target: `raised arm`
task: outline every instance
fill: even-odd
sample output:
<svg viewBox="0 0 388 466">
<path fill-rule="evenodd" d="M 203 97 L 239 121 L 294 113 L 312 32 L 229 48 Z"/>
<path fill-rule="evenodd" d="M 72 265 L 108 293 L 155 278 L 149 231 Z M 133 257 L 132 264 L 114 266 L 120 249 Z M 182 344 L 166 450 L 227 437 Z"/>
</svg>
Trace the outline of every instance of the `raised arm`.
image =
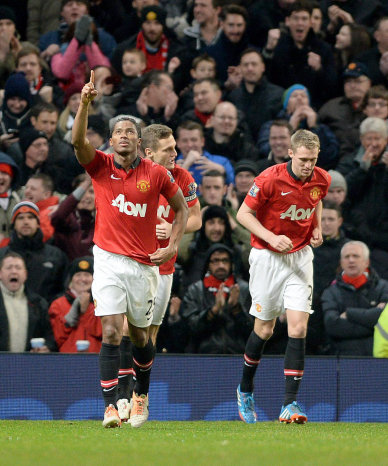
<svg viewBox="0 0 388 466">
<path fill-rule="evenodd" d="M 91 162 L 95 156 L 95 148 L 91 145 L 86 137 L 87 124 L 88 118 L 88 111 L 89 105 L 96 96 L 97 96 L 98 92 L 94 87 L 94 72 L 92 69 L 89 83 L 85 84 L 81 93 L 81 100 L 75 119 L 72 129 L 72 143 L 74 147 L 76 156 L 79 163 L 85 165 Z"/>
</svg>

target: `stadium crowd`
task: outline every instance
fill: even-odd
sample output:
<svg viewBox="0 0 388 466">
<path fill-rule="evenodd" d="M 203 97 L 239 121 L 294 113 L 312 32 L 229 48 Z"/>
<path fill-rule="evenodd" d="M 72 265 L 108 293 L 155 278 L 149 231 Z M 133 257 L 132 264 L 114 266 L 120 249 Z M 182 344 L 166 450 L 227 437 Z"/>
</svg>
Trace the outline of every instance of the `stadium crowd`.
<svg viewBox="0 0 388 466">
<path fill-rule="evenodd" d="M 313 308 L 307 339 L 307 354 L 327 354 L 372 356 L 375 327 L 388 304 L 388 20 L 388 0 L 188 0 L 20 0 L 16 9 L 12 0 L 4 0 L 0 12 L 0 351 L 77 352 L 77 340 L 89 340 L 88 352 L 99 352 L 102 335 L 100 319 L 95 316 L 91 286 L 93 271 L 93 237 L 96 211 L 92 181 L 76 160 L 71 142 L 71 130 L 81 97 L 81 91 L 93 69 L 98 93 L 89 110 L 87 137 L 94 148 L 110 154 L 109 136 L 118 115 L 132 115 L 142 128 L 157 123 L 171 127 L 179 149 L 176 163 L 189 171 L 197 184 L 203 224 L 198 231 L 185 234 L 180 244 L 169 306 L 157 339 L 158 352 L 241 353 L 253 325 L 248 291 L 250 234 L 235 217 L 256 176 L 268 167 L 289 161 L 290 138 L 297 129 L 308 129 L 319 137 L 321 147 L 317 166 L 329 171 L 332 181 L 322 209 L 323 245 L 315 249 Z M 287 325 L 284 314 L 277 319 L 274 334 L 264 349 L 266 354 L 284 354 L 287 338 Z M 31 347 L 30 338 L 45 338 L 45 344 L 39 348 Z"/>
</svg>

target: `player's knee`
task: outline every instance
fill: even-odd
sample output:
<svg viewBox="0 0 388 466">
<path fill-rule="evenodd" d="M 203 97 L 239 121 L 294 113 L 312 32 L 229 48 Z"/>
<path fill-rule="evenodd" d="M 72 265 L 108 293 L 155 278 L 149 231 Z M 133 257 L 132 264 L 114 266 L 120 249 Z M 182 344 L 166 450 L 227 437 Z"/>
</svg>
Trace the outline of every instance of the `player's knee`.
<svg viewBox="0 0 388 466">
<path fill-rule="evenodd" d="M 115 345 L 119 345 L 121 341 L 122 333 L 121 329 L 116 326 L 112 324 L 109 323 L 103 326 L 103 342 L 106 343 Z"/>
<path fill-rule="evenodd" d="M 298 324 L 288 328 L 288 336 L 292 338 L 305 338 L 307 333 L 307 328 L 305 324 L 299 323 L 301 324 Z"/>
<path fill-rule="evenodd" d="M 257 335 L 263 340 L 268 340 L 273 334 L 273 329 L 267 328 L 269 329 L 261 329 L 259 334 Z"/>
</svg>

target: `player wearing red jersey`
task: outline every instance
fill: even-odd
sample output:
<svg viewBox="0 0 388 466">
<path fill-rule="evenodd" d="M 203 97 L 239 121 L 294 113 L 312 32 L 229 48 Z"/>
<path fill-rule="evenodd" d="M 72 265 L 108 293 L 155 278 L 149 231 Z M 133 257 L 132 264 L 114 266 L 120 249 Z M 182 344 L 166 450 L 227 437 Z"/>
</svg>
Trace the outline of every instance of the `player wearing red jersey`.
<svg viewBox="0 0 388 466">
<path fill-rule="evenodd" d="M 330 174 L 316 166 L 320 147 L 319 138 L 308 130 L 299 130 L 291 137 L 290 162 L 273 166 L 269 168 L 256 177 L 252 186 L 237 214 L 237 220 L 251 232 L 250 277 L 250 289 L 252 300 L 251 314 L 255 317 L 254 329 L 248 339 L 245 350 L 243 372 L 241 382 L 237 389 L 239 413 L 242 420 L 248 423 L 257 422 L 253 394 L 253 379 L 266 342 L 272 335 L 277 317 L 286 312 L 288 331 L 288 342 L 284 359 L 285 391 L 285 400 L 278 419 L 282 422 L 306 423 L 308 417 L 303 413 L 296 400 L 297 393 L 304 370 L 305 342 L 308 318 L 311 311 L 313 277 L 312 252 L 310 246 L 315 247 L 322 245 L 321 218 L 322 206 L 321 199 L 326 195 L 330 181 Z"/>
<path fill-rule="evenodd" d="M 167 125 L 153 124 L 142 130 L 141 145 L 142 151 L 147 158 L 164 167 L 169 171 L 182 191 L 189 209 L 188 219 L 184 233 L 193 232 L 201 228 L 202 222 L 199 203 L 196 193 L 196 183 L 188 171 L 175 164 L 177 154 L 175 141 L 172 130 Z M 159 266 L 160 274 L 152 322 L 150 329 L 150 337 L 155 347 L 156 337 L 166 311 L 170 297 L 173 278 L 174 266 L 176 259 L 176 255 L 167 262 Z M 132 359 L 130 349 L 131 345 L 130 338 L 126 334 L 126 329 L 124 324 L 124 335 L 120 347 L 121 351 L 119 377 L 119 399 L 117 403 L 119 414 L 122 420 L 128 419 L 130 411 L 130 405 L 128 401 L 132 388 Z M 169 243 L 173 224 L 175 216 L 175 212 L 170 207 L 165 197 L 161 195 L 159 199 L 158 216 L 159 222 L 156 226 L 156 236 L 161 247 L 167 247 Z"/>
<path fill-rule="evenodd" d="M 170 174 L 163 168 L 153 162 L 139 158 L 140 133 L 135 121 L 128 117 L 122 117 L 117 120 L 111 132 L 110 143 L 114 153 L 108 155 L 96 150 L 86 138 L 88 107 L 97 94 L 94 84 L 94 74 L 92 70 L 90 82 L 82 88 L 81 100 L 72 130 L 72 140 L 77 158 L 91 176 L 95 193 L 96 211 L 96 224 L 94 240 L 94 274 L 92 290 L 96 308 L 95 313 L 101 317 L 103 337 L 99 359 L 101 383 L 105 405 L 103 427 L 116 427 L 122 425 L 115 406 L 117 395 L 118 373 L 120 360 L 119 347 L 122 337 L 124 314 L 127 318 L 129 332 L 133 345 L 133 355 L 135 363 L 136 383 L 132 401 L 134 406 L 131 426 L 138 427 L 148 419 L 148 387 L 155 348 L 149 336 L 149 328 L 151 324 L 159 274 L 157 266 L 169 260 L 175 255 L 187 221 L 187 205 L 181 191 Z M 164 248 L 158 247 L 155 235 L 159 194 L 165 197 L 176 214 L 168 246 Z"/>
</svg>

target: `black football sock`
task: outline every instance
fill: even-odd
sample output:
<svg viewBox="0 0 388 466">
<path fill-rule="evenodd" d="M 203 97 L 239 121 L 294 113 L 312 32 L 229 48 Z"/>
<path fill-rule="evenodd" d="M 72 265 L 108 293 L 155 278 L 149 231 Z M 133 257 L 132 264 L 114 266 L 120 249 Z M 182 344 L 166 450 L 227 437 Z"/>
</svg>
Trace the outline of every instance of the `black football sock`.
<svg viewBox="0 0 388 466">
<path fill-rule="evenodd" d="M 119 345 L 115 345 L 104 343 L 102 343 L 101 349 L 99 354 L 100 382 L 105 406 L 106 408 L 109 404 L 116 405 L 117 396 L 118 374 L 120 362 Z"/>
<path fill-rule="evenodd" d="M 305 338 L 293 338 L 289 337 L 285 354 L 284 364 L 285 386 L 285 395 L 284 406 L 286 406 L 294 401 L 296 401 L 298 389 L 303 376 L 304 370 L 305 348 Z"/>
<path fill-rule="evenodd" d="M 134 392 L 138 395 L 142 394 L 147 395 L 149 390 L 150 376 L 153 360 L 155 353 L 155 348 L 150 338 L 145 347 L 141 348 L 137 347 L 134 344 L 132 348 L 133 356 L 133 367 L 135 371 L 136 375 L 136 380 L 134 388 Z"/>
<path fill-rule="evenodd" d="M 122 399 L 125 398 L 129 400 L 132 398 L 133 386 L 134 386 L 133 377 L 135 373 L 132 367 L 132 344 L 130 338 L 127 336 L 123 336 L 120 345 L 120 367 L 118 375 L 118 399 Z"/>
<path fill-rule="evenodd" d="M 240 388 L 241 392 L 253 392 L 253 380 L 259 363 L 261 358 L 266 341 L 262 339 L 253 331 L 252 331 L 247 341 L 245 349 L 244 360 L 244 364 L 242 378 L 240 384 Z"/>
</svg>

